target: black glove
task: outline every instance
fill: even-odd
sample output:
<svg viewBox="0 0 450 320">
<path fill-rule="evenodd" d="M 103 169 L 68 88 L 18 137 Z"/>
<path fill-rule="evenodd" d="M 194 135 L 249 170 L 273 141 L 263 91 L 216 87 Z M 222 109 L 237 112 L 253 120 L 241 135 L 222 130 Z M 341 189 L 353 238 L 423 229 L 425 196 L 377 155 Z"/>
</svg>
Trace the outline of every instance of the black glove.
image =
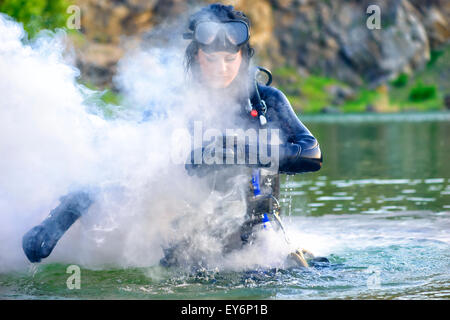
<svg viewBox="0 0 450 320">
<path fill-rule="evenodd" d="M 253 144 L 249 143 L 241 144 L 235 142 L 232 147 L 228 147 L 224 142 L 221 146 L 214 145 L 200 148 L 192 151 L 186 162 L 185 168 L 190 176 L 195 175 L 202 177 L 213 171 L 229 166 L 236 165 L 251 167 L 270 167 L 277 166 L 278 172 L 289 173 L 293 173 L 302 172 L 301 167 L 309 163 L 308 159 L 301 158 L 302 150 L 300 144 L 288 143 L 278 145 L 278 155 L 270 153 L 274 150 L 269 145 Z M 261 163 L 261 147 L 267 148 L 265 152 L 268 159 Z M 195 154 L 200 159 L 195 159 Z M 216 156 L 215 152 L 220 152 Z"/>
<path fill-rule="evenodd" d="M 226 148 L 202 147 L 192 151 L 185 164 L 185 168 L 190 176 L 196 175 L 197 176 L 202 177 L 216 170 L 219 170 L 231 165 L 226 163 L 226 158 L 231 159 L 235 159 L 235 151 L 231 148 Z M 196 154 L 199 159 L 194 158 Z M 233 164 L 237 162 L 233 160 Z M 200 157 L 197 155 L 201 155 Z"/>
</svg>

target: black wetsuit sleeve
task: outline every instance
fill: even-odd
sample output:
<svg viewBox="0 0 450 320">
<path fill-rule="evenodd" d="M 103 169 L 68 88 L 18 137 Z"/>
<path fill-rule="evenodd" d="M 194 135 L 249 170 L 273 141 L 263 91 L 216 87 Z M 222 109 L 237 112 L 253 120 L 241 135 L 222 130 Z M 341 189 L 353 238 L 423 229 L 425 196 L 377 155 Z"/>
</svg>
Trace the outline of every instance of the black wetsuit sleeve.
<svg viewBox="0 0 450 320">
<path fill-rule="evenodd" d="M 281 130 L 281 135 L 284 141 L 279 150 L 279 172 L 291 174 L 306 172 L 316 171 L 321 168 L 323 157 L 317 140 L 299 119 L 292 108 L 287 98 L 280 90 L 270 87 L 262 87 L 262 98 L 266 101 L 267 107 L 267 117 L 272 127 L 277 127 Z"/>
</svg>

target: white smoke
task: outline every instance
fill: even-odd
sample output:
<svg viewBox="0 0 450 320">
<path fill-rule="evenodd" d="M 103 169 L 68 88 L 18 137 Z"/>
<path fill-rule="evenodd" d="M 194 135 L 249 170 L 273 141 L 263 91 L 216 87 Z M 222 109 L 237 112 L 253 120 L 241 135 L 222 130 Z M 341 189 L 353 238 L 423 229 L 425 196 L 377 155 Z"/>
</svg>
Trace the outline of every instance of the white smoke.
<svg viewBox="0 0 450 320">
<path fill-rule="evenodd" d="M 219 261 L 223 237 L 217 237 L 217 232 L 227 235 L 242 222 L 244 210 L 237 208 L 221 216 L 214 214 L 215 207 L 222 200 L 210 194 L 211 188 L 200 179 L 186 175 L 184 167 L 171 162 L 171 152 L 185 142 L 170 139 L 174 130 L 187 128 L 189 119 L 198 109 L 196 102 L 202 98 L 197 93 L 185 92 L 184 85 L 183 52 L 179 46 L 132 51 L 120 63 L 116 82 L 126 96 L 129 109 L 114 120 L 103 120 L 92 96 L 97 95 L 78 84 L 79 71 L 64 59 L 67 40 L 64 33 L 42 34 L 28 44 L 22 26 L 5 15 L 0 15 L 0 272 L 23 268 L 29 265 L 20 245 L 25 232 L 42 221 L 59 203 L 58 199 L 67 193 L 85 188 L 96 190 L 95 202 L 88 211 L 62 238 L 46 262 L 62 262 L 79 264 L 94 268 L 109 266 L 146 266 L 156 264 L 163 255 L 162 246 L 191 236 L 191 247 L 205 255 L 208 261 L 224 267 L 246 267 L 262 262 L 266 265 L 275 264 L 287 249 L 278 243 L 276 259 L 265 256 L 264 261 L 251 260 L 248 252 L 237 253 L 227 262 Z M 150 107 L 152 114 L 150 121 L 142 122 L 140 117 L 145 109 Z"/>
</svg>

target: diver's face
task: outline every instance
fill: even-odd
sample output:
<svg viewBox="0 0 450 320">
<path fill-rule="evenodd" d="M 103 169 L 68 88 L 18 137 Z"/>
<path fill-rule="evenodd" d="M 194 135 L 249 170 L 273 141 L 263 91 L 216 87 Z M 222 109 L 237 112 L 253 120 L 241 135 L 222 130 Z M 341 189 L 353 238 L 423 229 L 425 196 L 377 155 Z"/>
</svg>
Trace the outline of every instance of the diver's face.
<svg viewBox="0 0 450 320">
<path fill-rule="evenodd" d="M 225 88 L 229 86 L 238 74 L 242 61 L 242 52 L 241 50 L 236 53 L 225 52 L 219 51 L 221 52 L 206 53 L 200 48 L 197 56 L 203 81 L 207 86 L 217 89 Z"/>
</svg>

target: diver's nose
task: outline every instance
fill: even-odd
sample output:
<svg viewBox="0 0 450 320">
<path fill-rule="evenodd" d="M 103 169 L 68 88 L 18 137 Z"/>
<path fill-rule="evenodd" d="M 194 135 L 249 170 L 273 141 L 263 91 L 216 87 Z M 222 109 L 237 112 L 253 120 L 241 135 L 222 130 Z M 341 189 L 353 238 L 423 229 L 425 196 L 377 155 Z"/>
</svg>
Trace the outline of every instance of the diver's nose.
<svg viewBox="0 0 450 320">
<path fill-rule="evenodd" d="M 218 63 L 218 67 L 217 71 L 221 73 L 221 74 L 225 74 L 227 69 L 227 67 L 226 63 L 224 59 L 221 59 Z"/>
</svg>

